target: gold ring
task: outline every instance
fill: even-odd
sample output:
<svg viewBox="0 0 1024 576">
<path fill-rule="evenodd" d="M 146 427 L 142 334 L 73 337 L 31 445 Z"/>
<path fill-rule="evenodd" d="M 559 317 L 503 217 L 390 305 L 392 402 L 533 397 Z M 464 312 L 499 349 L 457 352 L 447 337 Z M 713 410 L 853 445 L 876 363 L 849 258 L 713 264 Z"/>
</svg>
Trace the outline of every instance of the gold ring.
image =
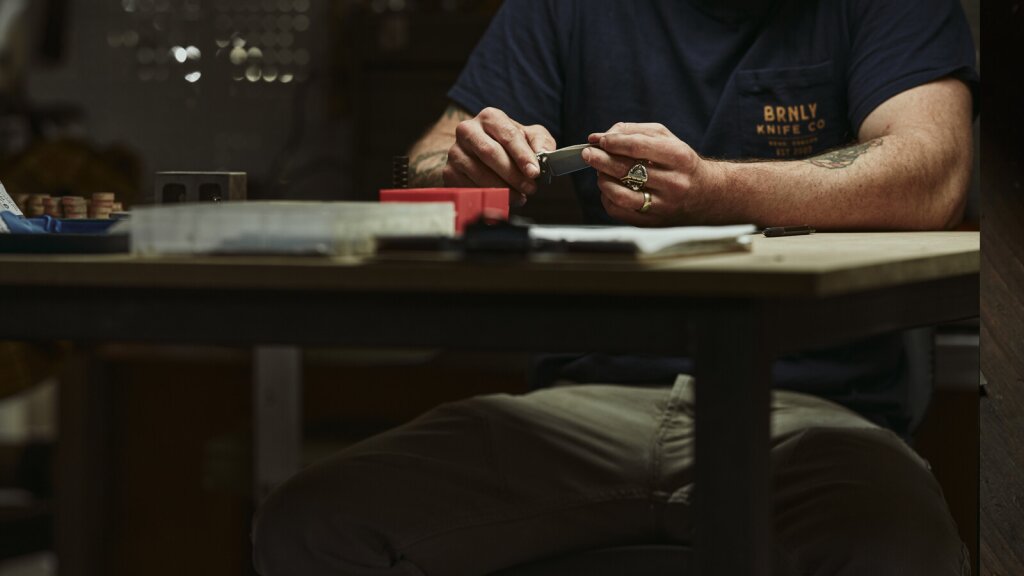
<svg viewBox="0 0 1024 576">
<path fill-rule="evenodd" d="M 641 208 L 638 209 L 637 212 L 643 214 L 648 212 L 652 206 L 652 194 L 648 191 L 643 191 L 644 202 Z"/>
<path fill-rule="evenodd" d="M 634 191 L 642 191 L 648 180 L 649 174 L 645 161 L 638 161 L 620 181 L 625 186 Z"/>
</svg>

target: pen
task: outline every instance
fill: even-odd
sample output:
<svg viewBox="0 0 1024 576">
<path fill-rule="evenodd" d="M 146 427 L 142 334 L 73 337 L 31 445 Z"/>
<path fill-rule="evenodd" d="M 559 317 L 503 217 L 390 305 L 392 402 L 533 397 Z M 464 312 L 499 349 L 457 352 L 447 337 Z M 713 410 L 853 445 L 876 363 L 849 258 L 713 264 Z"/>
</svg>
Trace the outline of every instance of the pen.
<svg viewBox="0 0 1024 576">
<path fill-rule="evenodd" d="M 806 225 L 804 226 L 770 227 L 763 230 L 763 235 L 766 237 L 778 237 L 813 234 L 816 230 Z"/>
</svg>

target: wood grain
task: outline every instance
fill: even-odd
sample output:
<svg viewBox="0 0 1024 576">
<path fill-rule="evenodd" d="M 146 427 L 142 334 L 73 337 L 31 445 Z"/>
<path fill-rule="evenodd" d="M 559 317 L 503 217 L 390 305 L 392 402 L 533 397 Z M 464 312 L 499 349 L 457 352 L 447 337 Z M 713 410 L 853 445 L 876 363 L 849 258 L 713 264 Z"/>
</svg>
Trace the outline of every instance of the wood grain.
<svg viewBox="0 0 1024 576">
<path fill-rule="evenodd" d="M 1024 24 L 1024 15 L 1015 2 L 985 2 L 982 7 L 982 22 L 987 46 L 997 46 L 997 50 L 986 49 L 982 56 L 986 87 L 982 91 L 982 109 L 985 116 L 981 124 L 982 191 L 982 294 L 981 367 L 987 382 L 988 397 L 982 401 L 981 440 L 981 575 L 1001 576 L 1024 574 L 1024 398 L 1024 197 L 1021 135 L 1024 131 L 1024 110 L 1020 105 L 1019 90 L 1012 89 L 1024 74 L 1024 60 L 1005 56 L 1016 51 Z"/>
</svg>

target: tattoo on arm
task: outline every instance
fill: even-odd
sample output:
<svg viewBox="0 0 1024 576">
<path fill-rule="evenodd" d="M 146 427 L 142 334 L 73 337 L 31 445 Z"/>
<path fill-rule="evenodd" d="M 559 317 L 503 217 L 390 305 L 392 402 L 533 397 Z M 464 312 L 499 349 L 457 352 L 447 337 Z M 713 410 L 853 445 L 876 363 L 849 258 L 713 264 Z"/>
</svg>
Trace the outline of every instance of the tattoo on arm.
<svg viewBox="0 0 1024 576">
<path fill-rule="evenodd" d="M 442 171 L 447 163 L 447 151 L 435 151 L 421 154 L 410 159 L 409 168 L 409 181 L 411 185 L 422 187 L 433 186 L 444 186 Z M 459 122 L 473 118 L 468 112 L 456 104 L 449 104 L 442 115 L 442 120 L 455 120 Z"/>
<path fill-rule="evenodd" d="M 471 115 L 462 108 L 451 103 L 446 109 L 444 113 L 444 118 L 448 120 L 455 119 L 460 121 L 470 119 Z"/>
<path fill-rule="evenodd" d="M 880 138 L 845 148 L 836 150 L 805 160 L 806 162 L 819 167 L 836 170 L 847 168 L 855 163 L 860 157 L 864 155 L 872 148 L 881 146 L 883 142 Z"/>
<path fill-rule="evenodd" d="M 410 184 L 418 186 L 443 185 L 442 170 L 447 162 L 447 151 L 436 151 L 419 155 L 411 159 L 409 167 L 409 180 Z"/>
</svg>

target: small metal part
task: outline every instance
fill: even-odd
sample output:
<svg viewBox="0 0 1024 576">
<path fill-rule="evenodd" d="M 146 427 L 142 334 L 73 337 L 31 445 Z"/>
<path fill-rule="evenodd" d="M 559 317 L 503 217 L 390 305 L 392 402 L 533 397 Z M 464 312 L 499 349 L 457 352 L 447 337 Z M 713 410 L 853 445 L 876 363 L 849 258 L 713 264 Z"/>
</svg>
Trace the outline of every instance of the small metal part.
<svg viewBox="0 0 1024 576">
<path fill-rule="evenodd" d="M 552 152 L 540 152 L 537 157 L 541 173 L 537 180 L 545 184 L 550 184 L 554 178 L 588 168 L 590 167 L 582 158 L 582 150 L 591 147 L 590 143 L 566 147 Z"/>
<path fill-rule="evenodd" d="M 409 185 L 409 156 L 393 156 L 393 163 L 392 186 L 397 189 L 406 189 Z"/>
<path fill-rule="evenodd" d="M 815 229 L 809 226 L 772 227 L 765 228 L 762 233 L 766 237 L 781 237 L 801 235 L 807 235 L 815 233 Z"/>
</svg>

